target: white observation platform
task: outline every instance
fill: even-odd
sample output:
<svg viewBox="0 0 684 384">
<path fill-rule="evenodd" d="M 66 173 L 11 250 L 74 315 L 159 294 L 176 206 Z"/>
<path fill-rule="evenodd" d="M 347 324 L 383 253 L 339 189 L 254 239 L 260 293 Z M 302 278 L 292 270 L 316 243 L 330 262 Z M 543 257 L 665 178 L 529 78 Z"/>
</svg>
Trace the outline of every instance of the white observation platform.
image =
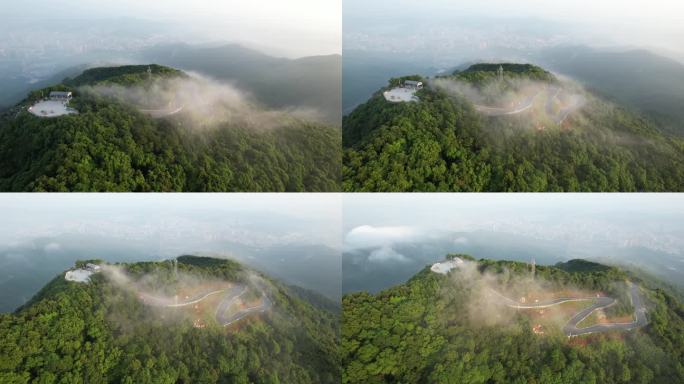
<svg viewBox="0 0 684 384">
<path fill-rule="evenodd" d="M 81 283 L 88 283 L 90 280 L 90 276 L 93 274 L 101 271 L 101 266 L 91 263 L 87 263 L 85 267 L 76 269 L 70 270 L 65 273 L 65 280 L 70 281 Z"/>
<path fill-rule="evenodd" d="M 43 117 L 54 117 L 77 113 L 77 111 L 68 107 L 69 102 L 72 98 L 72 92 L 58 91 L 51 91 L 47 99 L 42 99 L 27 109 L 28 111 L 36 116 Z"/>
<path fill-rule="evenodd" d="M 423 83 L 420 81 L 408 80 L 404 80 L 400 86 L 391 89 L 382 93 L 387 101 L 392 102 L 406 102 L 419 101 L 418 97 L 415 96 L 415 92 L 423 88 Z"/>
<path fill-rule="evenodd" d="M 432 272 L 440 274 L 446 274 L 453 269 L 460 267 L 464 263 L 462 259 L 455 257 L 453 259 L 433 264 L 430 268 Z"/>
</svg>

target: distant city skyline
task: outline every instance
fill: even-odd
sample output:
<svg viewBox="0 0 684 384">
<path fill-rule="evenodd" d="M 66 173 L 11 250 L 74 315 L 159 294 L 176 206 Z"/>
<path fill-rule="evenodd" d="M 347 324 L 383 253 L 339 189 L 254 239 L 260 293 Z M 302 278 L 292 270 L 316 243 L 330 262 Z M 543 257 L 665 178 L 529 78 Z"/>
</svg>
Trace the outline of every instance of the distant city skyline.
<svg viewBox="0 0 684 384">
<path fill-rule="evenodd" d="M 423 48 L 447 44 L 439 53 L 448 54 L 452 48 L 464 49 L 464 45 L 478 52 L 488 49 L 488 45 L 499 45 L 503 47 L 518 49 L 536 49 L 559 44 L 578 44 L 596 47 L 643 48 L 674 58 L 684 63 L 684 46 L 680 43 L 684 38 L 684 4 L 671 0 L 647 2 L 643 0 L 610 0 L 597 2 L 588 0 L 554 2 L 552 7 L 546 0 L 526 0 L 511 2 L 502 0 L 470 1 L 429 0 L 425 1 L 401 0 L 396 1 L 380 0 L 369 2 L 358 0 L 345 0 L 343 15 L 344 49 L 372 49 L 379 47 L 390 48 L 404 44 L 406 48 Z"/>
<path fill-rule="evenodd" d="M 208 0 L 198 0 L 190 2 L 178 0 L 113 1 L 62 0 L 58 2 L 46 0 L 30 0 L 26 1 L 4 4 L 0 22 L 9 28 L 0 28 L 0 51 L 13 32 L 24 33 L 20 26 L 32 25 L 37 28 L 50 21 L 61 21 L 64 28 L 56 28 L 56 34 L 75 23 L 80 26 L 85 39 L 100 32 L 107 32 L 111 21 L 122 19 L 122 23 L 114 30 L 110 30 L 110 37 L 116 40 L 118 33 L 127 34 L 143 26 L 149 27 L 150 41 L 200 43 L 223 42 L 244 44 L 276 56 L 297 57 L 341 53 L 341 0 L 292 0 L 285 2 L 273 0 L 255 0 L 247 2 L 219 2 Z M 130 20 L 138 20 L 132 28 Z M 100 31 L 100 23 L 105 27 Z"/>
<path fill-rule="evenodd" d="M 0 248 L 18 246 L 37 238 L 47 238 L 76 234 L 98 238 L 126 239 L 156 244 L 160 237 L 176 244 L 198 245 L 220 241 L 230 242 L 259 247 L 274 246 L 280 244 L 319 244 L 339 250 L 341 238 L 340 232 L 341 198 L 339 194 L 312 194 L 306 195 L 270 194 L 81 194 L 0 194 L 0 210 L 3 214 L 3 219 L 0 223 Z"/>
</svg>

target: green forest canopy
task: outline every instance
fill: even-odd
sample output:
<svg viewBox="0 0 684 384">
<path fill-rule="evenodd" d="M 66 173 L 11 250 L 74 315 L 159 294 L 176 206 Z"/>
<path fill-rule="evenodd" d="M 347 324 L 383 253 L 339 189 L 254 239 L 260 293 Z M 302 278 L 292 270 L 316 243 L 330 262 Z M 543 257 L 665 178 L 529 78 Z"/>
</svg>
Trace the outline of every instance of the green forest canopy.
<svg viewBox="0 0 684 384">
<path fill-rule="evenodd" d="M 343 119 L 343 190 L 348 191 L 634 191 L 684 191 L 684 139 L 661 132 L 653 122 L 629 110 L 587 93 L 589 100 L 579 113 L 570 116 L 563 127 L 544 120 L 545 130 L 533 129 L 525 114 L 503 117 L 486 117 L 476 112 L 470 101 L 439 88 L 427 87 L 417 92 L 420 102 L 390 103 L 379 92 Z M 446 78 L 469 83 L 478 87 L 497 78 L 498 64 L 480 64 Z M 554 76 L 536 66 L 503 64 L 505 81 L 525 78 L 548 83 L 557 82 Z M 403 78 L 390 80 L 397 83 Z"/>
<path fill-rule="evenodd" d="M 275 306 L 269 315 L 260 315 L 261 320 L 243 322 L 237 331 L 229 331 L 217 324 L 200 329 L 193 327 L 191 321 L 166 321 L 140 302 L 136 295 L 117 287 L 101 274 L 95 274 L 89 284 L 67 282 L 60 274 L 28 303 L 14 313 L 0 315 L 0 383 L 241 383 L 340 383 L 339 347 L 339 314 L 313 306 L 295 292 L 263 275 L 272 288 L 268 293 Z M 196 278 L 222 279 L 249 284 L 244 267 L 233 261 L 185 256 L 178 258 L 178 271 Z M 158 283 L 175 281 L 171 262 L 146 262 L 122 265 L 130 275 L 139 277 L 154 271 Z"/>
<path fill-rule="evenodd" d="M 5 191 L 339 191 L 341 157 L 339 129 L 328 125 L 291 118 L 279 128 L 259 130 L 226 123 L 199 133 L 192 130 L 190 124 L 180 118 L 152 119 L 127 104 L 88 93 L 79 93 L 78 86 L 99 84 L 144 85 L 151 80 L 187 76 L 180 71 L 156 65 L 143 65 L 90 69 L 74 79 L 66 79 L 62 84 L 32 92 L 24 102 L 0 116 L 0 190 Z M 70 105 L 80 113 L 56 118 L 38 118 L 25 110 L 32 102 L 48 95 L 51 90 L 71 90 L 75 96 Z"/>
<path fill-rule="evenodd" d="M 563 336 L 539 337 L 532 333 L 529 320 L 520 315 L 512 325 L 475 326 L 469 321 L 468 286 L 459 280 L 432 272 L 426 268 L 406 283 L 373 295 L 365 292 L 344 295 L 342 327 L 343 383 L 586 383 L 668 383 L 684 381 L 684 305 L 663 289 L 651 287 L 648 282 L 638 281 L 645 293 L 648 309 L 649 326 L 638 330 L 613 334 L 589 335 L 570 340 Z M 627 275 L 617 268 L 593 268 L 585 272 L 568 272 L 553 266 L 536 266 L 536 276 L 561 287 L 568 285 L 614 294 L 615 283 L 624 280 Z M 498 274 L 501 279 L 514 279 L 524 275 L 529 276 L 529 265 L 520 262 L 479 260 L 479 271 Z M 572 262 L 571 265 L 589 265 L 582 262 Z"/>
</svg>

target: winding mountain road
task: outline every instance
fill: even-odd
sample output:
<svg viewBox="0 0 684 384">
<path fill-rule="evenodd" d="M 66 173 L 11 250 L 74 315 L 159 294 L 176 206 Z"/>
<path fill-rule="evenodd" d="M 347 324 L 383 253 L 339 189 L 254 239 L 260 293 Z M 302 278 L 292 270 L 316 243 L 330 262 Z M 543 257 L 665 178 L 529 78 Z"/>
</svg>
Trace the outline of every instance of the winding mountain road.
<svg viewBox="0 0 684 384">
<path fill-rule="evenodd" d="M 139 297 L 147 304 L 155 306 L 172 307 L 182 307 L 190 305 L 195 304 L 202 301 L 208 297 L 225 291 L 224 289 L 220 289 L 222 290 L 217 290 L 206 293 L 200 293 L 196 295 L 181 302 L 177 302 L 176 300 L 166 297 L 160 297 L 154 296 L 144 293 L 139 294 Z"/>
<path fill-rule="evenodd" d="M 512 308 L 521 309 L 538 309 L 545 308 L 568 302 L 587 301 L 596 300 L 598 297 L 580 297 L 582 298 L 566 297 L 558 298 L 550 300 L 526 304 L 527 303 L 520 303 L 503 295 L 496 291 L 492 290 L 496 295 L 506 301 L 506 305 Z"/>
<path fill-rule="evenodd" d="M 581 107 L 584 103 L 582 99 L 575 96 L 572 100 L 572 104 L 562 109 L 559 112 L 554 121 L 557 124 L 562 124 L 569 114 Z"/>
<path fill-rule="evenodd" d="M 517 108 L 504 108 L 496 107 L 474 104 L 474 107 L 477 111 L 489 116 L 495 116 L 512 115 L 521 113 L 532 107 L 534 99 L 543 91 L 541 90 L 536 93 L 530 96 L 522 102 L 521 102 Z"/>
<path fill-rule="evenodd" d="M 567 297 L 544 301 L 526 304 L 520 303 L 492 290 L 496 295 L 504 300 L 509 307 L 520 309 L 534 309 L 545 308 L 561 304 L 566 302 L 587 301 L 597 301 L 592 305 L 583 309 L 571 317 L 562 329 L 565 335 L 570 337 L 588 334 L 620 330 L 631 330 L 646 325 L 648 321 L 645 314 L 646 309 L 640 296 L 638 286 L 629 281 L 631 299 L 635 312 L 635 320 L 628 323 L 604 323 L 578 329 L 577 325 L 596 310 L 610 307 L 616 303 L 616 299 L 609 297 L 593 297 L 573 298 Z"/>
<path fill-rule="evenodd" d="M 262 299 L 261 304 L 251 307 L 243 309 L 226 317 L 227 316 L 223 315 L 220 321 L 218 316 L 216 320 L 224 326 L 228 326 L 233 323 L 238 321 L 249 315 L 257 313 L 262 313 L 270 309 L 272 305 L 272 303 L 268 297 L 264 294 L 262 294 Z"/>
<path fill-rule="evenodd" d="M 177 114 L 183 110 L 183 106 L 178 107 L 171 107 L 160 109 L 144 109 L 140 108 L 139 111 L 155 119 L 169 116 Z"/>
<path fill-rule="evenodd" d="M 548 116 L 552 116 L 555 124 L 561 125 L 570 113 L 578 109 L 582 104 L 581 98 L 573 97 L 570 105 L 560 109 L 554 116 L 553 109 L 553 101 L 557 99 L 560 93 L 564 91 L 562 87 L 550 86 L 530 96 L 513 108 L 505 108 L 482 105 L 474 104 L 474 108 L 479 112 L 489 116 L 502 116 L 519 114 L 531 108 L 536 97 L 543 92 L 547 92 L 547 97 L 545 105 L 545 109 Z"/>
<path fill-rule="evenodd" d="M 546 107 L 546 111 L 547 115 L 552 115 L 553 113 L 553 101 L 557 98 L 560 93 L 562 89 L 559 87 L 550 86 L 548 89 L 549 93 L 553 92 L 553 96 L 547 97 Z"/>
<path fill-rule="evenodd" d="M 265 312 L 272 307 L 272 302 L 265 293 L 262 293 L 261 304 L 251 307 L 242 309 L 232 313 L 226 313 L 234 302 L 248 291 L 247 286 L 235 284 L 229 289 L 223 289 L 200 293 L 181 302 L 171 298 L 165 297 L 158 297 L 143 293 L 138 294 L 140 298 L 146 304 L 154 306 L 173 308 L 183 307 L 195 304 L 200 302 L 215 294 L 224 293 L 223 297 L 216 308 L 215 315 L 216 321 L 223 326 L 227 326 L 244 318 L 252 314 Z"/>
<path fill-rule="evenodd" d="M 599 324 L 583 328 L 577 328 L 577 324 L 583 320 L 595 310 L 607 307 L 614 304 L 616 300 L 612 299 L 610 303 L 602 305 L 597 303 L 581 311 L 572 317 L 564 327 L 563 330 L 568 337 L 594 333 L 598 333 L 619 330 L 630 330 L 644 326 L 648 323 L 645 313 L 646 309 L 640 297 L 638 286 L 629 281 L 631 298 L 635 310 L 634 314 L 635 320 L 628 323 L 611 323 Z"/>
<path fill-rule="evenodd" d="M 237 285 L 232 287 L 229 291 L 224 297 L 216 308 L 215 315 L 216 320 L 221 324 L 225 324 L 225 318 L 224 320 L 225 313 L 232 303 L 240 297 L 246 292 L 246 287 Z"/>
</svg>

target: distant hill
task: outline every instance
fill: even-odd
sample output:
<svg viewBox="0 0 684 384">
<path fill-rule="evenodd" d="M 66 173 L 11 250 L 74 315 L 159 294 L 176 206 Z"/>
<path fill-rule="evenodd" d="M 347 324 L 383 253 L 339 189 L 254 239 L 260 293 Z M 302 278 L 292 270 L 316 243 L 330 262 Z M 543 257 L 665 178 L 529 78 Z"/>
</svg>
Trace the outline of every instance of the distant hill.
<svg viewBox="0 0 684 384">
<path fill-rule="evenodd" d="M 684 190 L 684 140 L 663 132 L 657 122 L 630 107 L 614 103 L 569 81 L 560 80 L 538 66 L 506 64 L 501 80 L 498 74 L 499 64 L 484 63 L 450 75 L 423 80 L 427 86 L 417 92 L 418 102 L 396 103 L 387 101 L 380 90 L 343 119 L 343 142 L 344 148 L 343 187 L 345 191 L 677 191 Z M 397 84 L 407 77 L 390 79 L 390 84 Z"/>
<path fill-rule="evenodd" d="M 494 76 L 499 71 L 499 67 L 508 77 L 518 75 L 526 79 L 545 81 L 554 81 L 555 77 L 549 72 L 537 66 L 530 64 L 506 63 L 477 63 L 479 64 L 474 64 L 461 71 L 455 71 L 455 74 L 465 76 L 463 75 L 488 73 Z"/>
<path fill-rule="evenodd" d="M 154 62 L 190 71 L 196 71 L 214 78 L 233 82 L 239 87 L 253 93 L 259 101 L 271 107 L 305 107 L 314 108 L 322 112 L 327 122 L 338 125 L 341 118 L 341 63 L 342 59 L 340 55 L 315 56 L 296 59 L 278 58 L 235 44 L 213 47 L 201 47 L 182 44 L 153 47 L 141 52 L 142 59 L 148 62 Z"/>
<path fill-rule="evenodd" d="M 665 130 L 684 136 L 684 73 L 684 64 L 645 50 L 609 51 L 580 46 L 562 46 L 540 51 L 538 60 L 553 70 L 570 76 L 580 81 L 593 90 L 611 99 L 628 105 L 640 111 L 654 116 Z"/>
<path fill-rule="evenodd" d="M 564 271 L 572 273 L 597 272 L 601 272 L 608 271 L 610 267 L 597 263 L 581 259 L 574 259 L 566 262 L 556 264 L 555 267 Z"/>
<path fill-rule="evenodd" d="M 61 273 L 26 305 L 13 314 L 0 314 L 0 336 L 4 342 L 0 346 L 0 382 L 9 383 L 52 381 L 56 382 L 181 383 L 236 383 L 240 382 L 265 383 L 289 382 L 304 383 L 340 383 L 339 350 L 339 313 L 326 309 L 334 306 L 320 297 L 300 289 L 291 289 L 265 275 L 252 271 L 233 261 L 194 256 L 178 257 L 177 268 L 170 261 L 120 264 L 116 273 L 102 272 L 92 275 L 89 283 L 69 282 Z M 154 304 L 159 296 L 175 294 L 175 303 L 182 303 L 191 295 L 200 299 L 196 304 L 179 307 L 166 307 Z M 224 312 L 246 314 L 227 327 L 218 322 Z M 268 303 L 263 312 L 249 314 L 247 306 Z M 127 285 L 117 282 L 124 274 L 131 280 Z M 176 294 L 183 290 L 187 292 L 185 297 Z M 213 291 L 223 287 L 225 291 Z"/>
<path fill-rule="evenodd" d="M 217 111 L 213 106 L 202 115 L 188 108 L 165 118 L 154 118 L 140 108 L 157 94 L 145 95 L 143 91 L 150 92 L 151 86 L 169 79 L 187 79 L 185 72 L 159 65 L 137 65 L 89 69 L 63 83 L 31 92 L 25 100 L 0 116 L 0 190 L 9 191 L 339 191 L 340 141 L 340 128 L 293 114 L 267 111 L 258 105 L 240 106 L 241 110 L 226 116 L 218 114 L 215 122 L 206 116 Z M 70 105 L 80 113 L 54 118 L 37 117 L 26 110 L 32 103 L 48 95 L 51 90 L 72 90 L 75 96 Z M 132 94 L 141 98 L 138 105 L 107 94 L 133 86 L 137 91 L 123 93 L 124 97 Z M 102 94 L 82 86 L 118 86 Z M 174 97 L 170 92 L 159 97 L 170 104 Z"/>
<path fill-rule="evenodd" d="M 480 259 L 455 268 L 446 275 L 431 272 L 429 265 L 404 283 L 373 295 L 363 291 L 343 296 L 342 339 L 343 383 L 519 383 L 678 382 L 684 380 L 684 305 L 672 294 L 649 282 L 640 280 L 619 269 L 596 265 L 590 270 L 570 273 L 556 267 L 537 265 L 533 280 L 530 265 L 526 263 Z M 636 283 L 636 293 L 644 303 L 646 323 L 632 329 L 614 328 L 595 333 L 569 337 L 564 334 L 564 326 L 578 312 L 598 303 L 593 301 L 567 302 L 538 309 L 514 309 L 507 306 L 502 296 L 514 297 L 513 302 L 534 304 L 570 297 L 591 297 L 598 292 L 616 302 L 603 310 L 600 318 L 594 310 L 578 324 L 583 328 L 602 323 L 633 323 L 637 304 L 633 303 L 626 279 Z M 571 264 L 589 265 L 578 259 Z"/>
<path fill-rule="evenodd" d="M 134 85 L 146 82 L 151 78 L 158 80 L 170 78 L 187 77 L 187 75 L 181 71 L 171 68 L 155 64 L 148 65 L 130 65 L 120 66 L 91 68 L 84 71 L 73 79 L 67 78 L 63 81 L 64 85 L 71 87 L 77 87 L 85 85 L 114 84 L 125 86 Z"/>
</svg>

